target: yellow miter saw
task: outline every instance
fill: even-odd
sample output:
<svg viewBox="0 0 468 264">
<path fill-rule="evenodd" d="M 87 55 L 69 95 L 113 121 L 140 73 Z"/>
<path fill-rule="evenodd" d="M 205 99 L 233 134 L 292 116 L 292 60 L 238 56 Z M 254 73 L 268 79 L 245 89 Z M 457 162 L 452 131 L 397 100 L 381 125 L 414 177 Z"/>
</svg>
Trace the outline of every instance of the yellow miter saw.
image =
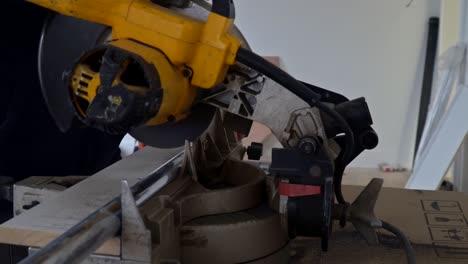
<svg viewBox="0 0 468 264">
<path fill-rule="evenodd" d="M 169 2 L 164 6 L 146 0 L 140 1 L 30 1 L 65 15 L 87 20 L 97 24 L 58 15 L 51 15 L 45 26 L 41 43 L 40 63 L 43 90 L 51 112 L 62 130 L 68 129 L 75 115 L 86 124 L 114 134 L 123 134 L 131 131 L 139 139 L 148 144 L 161 147 L 171 147 L 183 145 L 185 139 L 195 139 L 207 126 L 213 115 L 207 107 L 193 108 L 204 89 L 211 89 L 224 81 L 230 65 L 234 64 L 241 41 L 232 35 L 234 14 L 232 4 L 223 1 L 213 5 L 213 12 L 209 13 L 200 7 L 188 7 L 183 3 L 179 3 L 179 11 L 166 8 L 171 6 Z M 191 112 L 197 112 L 195 120 L 182 122 Z M 177 136 L 173 131 L 181 131 Z M 174 128 L 171 123 L 178 123 Z M 151 136 L 158 134 L 157 139 Z"/>
<path fill-rule="evenodd" d="M 50 111 L 59 127 L 64 131 L 76 124 L 75 120 L 111 134 L 129 133 L 146 144 L 160 148 L 182 146 L 186 140 L 191 141 L 200 137 L 214 119 L 220 119 L 216 111 L 222 112 L 223 125 L 243 135 L 248 134 L 253 120 L 269 127 L 284 148 L 272 150 L 272 160 L 268 171 L 272 177 L 268 198 L 263 199 L 285 220 L 281 226 L 286 229 L 289 237 L 306 236 L 322 238 L 322 249 L 327 250 L 333 219 L 339 220 L 343 227 L 348 220 L 372 243 L 378 242 L 374 228 L 382 227 L 382 222 L 373 215 L 373 208 L 382 183 L 375 180 L 352 205 L 346 203 L 341 191 L 341 181 L 345 167 L 364 150 L 376 148 L 379 138 L 372 128 L 372 120 L 365 98 L 350 100 L 343 96 L 296 79 L 252 51 L 234 25 L 235 12 L 232 0 L 214 0 L 212 7 L 204 1 L 172 0 L 28 0 L 56 12 L 50 16 L 44 27 L 39 58 L 42 89 Z M 249 156 L 256 159 L 261 155 L 262 149 L 251 148 Z M 224 153 L 224 149 L 218 149 L 216 155 Z"/>
</svg>

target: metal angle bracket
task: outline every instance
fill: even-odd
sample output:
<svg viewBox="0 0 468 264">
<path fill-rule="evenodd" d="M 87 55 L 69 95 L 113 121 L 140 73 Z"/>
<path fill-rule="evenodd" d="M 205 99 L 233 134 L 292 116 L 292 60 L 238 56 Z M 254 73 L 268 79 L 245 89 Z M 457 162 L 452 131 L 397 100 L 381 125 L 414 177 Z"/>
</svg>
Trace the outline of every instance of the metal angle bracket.
<svg viewBox="0 0 468 264">
<path fill-rule="evenodd" d="M 151 263 L 152 245 L 151 232 L 147 229 L 141 216 L 134 197 L 126 180 L 121 181 L 121 200 L 122 216 L 121 249 L 121 259 L 124 261 L 129 261 L 139 263 Z"/>
</svg>

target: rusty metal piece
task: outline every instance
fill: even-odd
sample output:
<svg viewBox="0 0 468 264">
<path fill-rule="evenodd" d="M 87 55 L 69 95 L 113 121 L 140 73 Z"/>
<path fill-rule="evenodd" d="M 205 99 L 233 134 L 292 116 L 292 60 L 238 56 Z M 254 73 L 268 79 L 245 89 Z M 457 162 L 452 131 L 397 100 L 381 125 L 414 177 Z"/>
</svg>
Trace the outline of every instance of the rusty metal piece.
<svg viewBox="0 0 468 264">
<path fill-rule="evenodd" d="M 182 226 L 181 231 L 182 263 L 245 263 L 263 258 L 281 249 L 287 245 L 288 241 L 287 231 L 281 229 L 280 219 L 280 215 L 267 207 L 262 207 L 240 212 L 218 215 L 201 217 L 191 221 Z M 272 260 L 268 263 L 286 263 L 284 254 L 277 257 L 277 261 Z M 284 260 L 279 262 L 278 259 Z"/>
</svg>

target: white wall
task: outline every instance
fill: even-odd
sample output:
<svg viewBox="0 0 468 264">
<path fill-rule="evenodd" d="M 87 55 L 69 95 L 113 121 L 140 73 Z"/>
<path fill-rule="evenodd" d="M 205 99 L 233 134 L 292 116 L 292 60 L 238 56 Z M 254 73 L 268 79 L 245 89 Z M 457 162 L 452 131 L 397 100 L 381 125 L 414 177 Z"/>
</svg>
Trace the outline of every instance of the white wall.
<svg viewBox="0 0 468 264">
<path fill-rule="evenodd" d="M 446 51 L 449 48 L 457 44 L 459 40 L 461 12 L 462 2 L 461 0 L 442 0 L 441 3 L 440 29 L 439 36 L 439 55 Z"/>
<path fill-rule="evenodd" d="M 409 168 L 412 163 L 420 90 L 424 63 L 427 23 L 430 15 L 438 15 L 438 1 L 428 0 L 414 0 L 408 8 L 408 0 L 235 0 L 237 15 L 237 24 L 255 51 L 262 55 L 278 55 L 287 71 L 303 80 L 343 94 L 350 98 L 366 96 L 374 118 L 375 128 L 380 136 L 381 142 L 377 148 L 360 156 L 352 165 L 359 167 L 374 167 L 381 162 L 398 163 Z"/>
</svg>

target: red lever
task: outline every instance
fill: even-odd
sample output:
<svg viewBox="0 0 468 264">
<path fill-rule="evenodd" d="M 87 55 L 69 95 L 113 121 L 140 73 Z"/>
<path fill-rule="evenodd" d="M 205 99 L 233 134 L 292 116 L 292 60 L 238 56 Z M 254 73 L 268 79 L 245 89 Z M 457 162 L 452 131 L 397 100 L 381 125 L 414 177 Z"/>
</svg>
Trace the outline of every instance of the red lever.
<svg viewBox="0 0 468 264">
<path fill-rule="evenodd" d="M 307 185 L 294 184 L 284 183 L 283 182 L 279 184 L 279 194 L 282 195 L 290 197 L 297 197 L 304 196 L 319 195 L 321 192 L 321 187 L 319 186 Z"/>
</svg>

